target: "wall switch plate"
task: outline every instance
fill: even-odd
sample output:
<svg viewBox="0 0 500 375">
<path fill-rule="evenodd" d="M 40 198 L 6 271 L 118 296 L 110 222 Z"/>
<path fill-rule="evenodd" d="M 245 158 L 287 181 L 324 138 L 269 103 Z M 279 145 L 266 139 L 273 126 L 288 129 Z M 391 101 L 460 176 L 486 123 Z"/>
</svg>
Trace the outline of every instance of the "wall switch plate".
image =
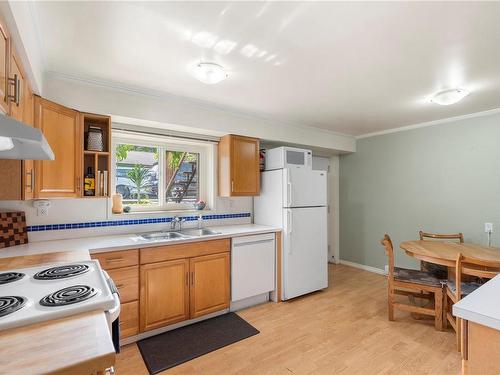
<svg viewBox="0 0 500 375">
<path fill-rule="evenodd" d="M 485 233 L 492 233 L 493 231 L 493 223 L 485 223 Z"/>
</svg>

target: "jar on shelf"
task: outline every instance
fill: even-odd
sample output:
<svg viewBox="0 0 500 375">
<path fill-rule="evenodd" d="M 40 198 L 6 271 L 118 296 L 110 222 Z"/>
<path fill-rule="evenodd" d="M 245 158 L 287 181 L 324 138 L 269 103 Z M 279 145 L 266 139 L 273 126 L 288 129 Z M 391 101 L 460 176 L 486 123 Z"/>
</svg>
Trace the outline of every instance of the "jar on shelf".
<svg viewBox="0 0 500 375">
<path fill-rule="evenodd" d="M 100 127 L 94 126 L 89 126 L 89 129 L 87 135 L 87 145 L 86 149 L 90 151 L 104 151 L 103 136 L 102 130 Z"/>
</svg>

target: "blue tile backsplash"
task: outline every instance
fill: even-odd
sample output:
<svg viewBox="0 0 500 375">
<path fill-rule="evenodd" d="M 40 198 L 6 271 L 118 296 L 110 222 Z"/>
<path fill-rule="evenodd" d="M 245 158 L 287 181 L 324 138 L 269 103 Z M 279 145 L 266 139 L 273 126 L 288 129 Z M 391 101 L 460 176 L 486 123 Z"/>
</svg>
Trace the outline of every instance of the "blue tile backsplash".
<svg viewBox="0 0 500 375">
<path fill-rule="evenodd" d="M 118 220 L 100 221 L 77 223 L 58 224 L 40 225 L 27 226 L 27 232 L 36 232 L 54 230 L 79 229 L 82 228 L 105 227 L 146 224 L 167 223 L 172 221 L 172 217 L 162 217 L 158 218 L 139 219 L 123 220 Z M 251 217 L 251 213 L 244 213 L 218 214 L 208 215 L 203 215 L 203 220 L 229 219 L 238 218 L 246 218 Z M 199 216 L 180 216 L 187 221 L 196 221 Z"/>
</svg>

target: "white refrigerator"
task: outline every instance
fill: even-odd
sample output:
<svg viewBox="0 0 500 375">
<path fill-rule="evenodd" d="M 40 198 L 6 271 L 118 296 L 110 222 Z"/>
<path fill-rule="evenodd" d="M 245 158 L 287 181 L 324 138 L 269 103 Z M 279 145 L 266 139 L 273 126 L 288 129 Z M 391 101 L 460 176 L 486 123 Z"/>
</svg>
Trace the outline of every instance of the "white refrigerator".
<svg viewBox="0 0 500 375">
<path fill-rule="evenodd" d="M 282 299 L 286 300 L 328 287 L 327 210 L 327 172 L 300 168 L 291 168 L 262 172 L 260 196 L 254 198 L 254 223 L 273 226 L 283 228 L 282 267 Z"/>
</svg>

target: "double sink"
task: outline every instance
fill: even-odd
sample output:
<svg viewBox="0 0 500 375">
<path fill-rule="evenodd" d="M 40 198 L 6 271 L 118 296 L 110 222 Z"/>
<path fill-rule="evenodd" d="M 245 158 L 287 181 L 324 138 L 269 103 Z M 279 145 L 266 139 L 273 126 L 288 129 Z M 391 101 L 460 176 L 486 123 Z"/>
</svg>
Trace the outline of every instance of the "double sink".
<svg viewBox="0 0 500 375">
<path fill-rule="evenodd" d="M 188 229 L 176 231 L 168 231 L 152 232 L 138 235 L 146 240 L 153 241 L 179 240 L 184 239 L 200 237 L 211 235 L 216 235 L 221 233 L 208 229 L 205 228 L 201 229 Z"/>
</svg>

